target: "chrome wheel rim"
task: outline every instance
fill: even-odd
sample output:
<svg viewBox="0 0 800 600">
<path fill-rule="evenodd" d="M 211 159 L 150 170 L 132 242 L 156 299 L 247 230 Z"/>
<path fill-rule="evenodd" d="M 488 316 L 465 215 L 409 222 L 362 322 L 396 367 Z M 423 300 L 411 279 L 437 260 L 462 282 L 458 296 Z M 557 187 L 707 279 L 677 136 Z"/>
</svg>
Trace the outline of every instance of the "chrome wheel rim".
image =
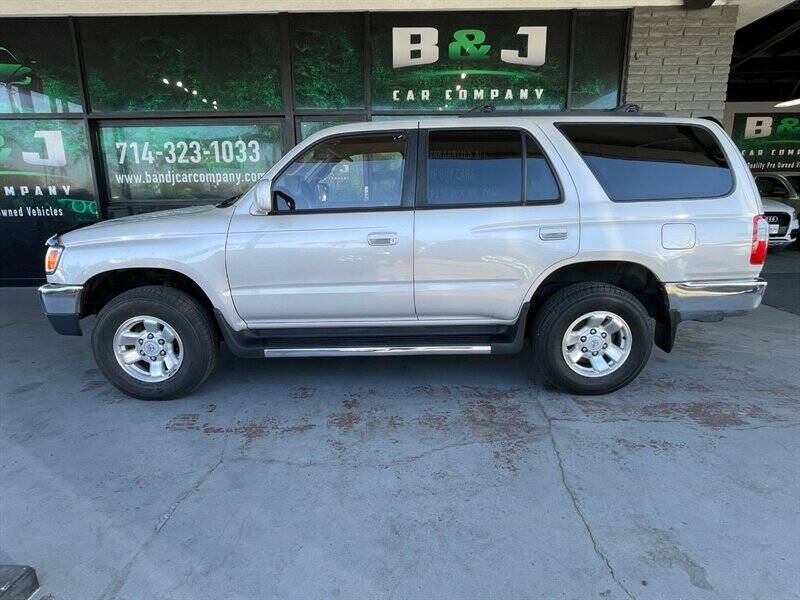
<svg viewBox="0 0 800 600">
<path fill-rule="evenodd" d="M 181 339 L 173 327 L 161 319 L 150 316 L 136 316 L 125 321 L 118 328 L 113 339 L 113 349 L 117 362 L 126 373 L 138 380 L 152 383 L 166 380 L 175 375 L 183 362 L 184 351 Z"/>
<path fill-rule="evenodd" d="M 618 370 L 629 357 L 632 345 L 632 337 L 630 328 L 624 319 L 615 313 L 604 311 L 593 311 L 578 318 L 568 327 L 562 341 L 562 355 L 569 368 L 580 375 L 588 377 L 604 377 Z"/>
</svg>

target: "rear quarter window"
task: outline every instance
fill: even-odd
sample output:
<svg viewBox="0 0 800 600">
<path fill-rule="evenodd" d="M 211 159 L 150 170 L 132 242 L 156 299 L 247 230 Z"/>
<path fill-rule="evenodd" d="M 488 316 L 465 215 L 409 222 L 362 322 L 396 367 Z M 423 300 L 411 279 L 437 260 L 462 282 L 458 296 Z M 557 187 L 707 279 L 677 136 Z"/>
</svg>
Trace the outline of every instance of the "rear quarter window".
<svg viewBox="0 0 800 600">
<path fill-rule="evenodd" d="M 733 177 L 726 157 L 712 133 L 704 127 L 678 124 L 626 123 L 562 123 L 555 125 L 578 151 L 610 198 L 615 201 L 639 201 L 707 198 L 725 196 L 733 189 Z"/>
</svg>

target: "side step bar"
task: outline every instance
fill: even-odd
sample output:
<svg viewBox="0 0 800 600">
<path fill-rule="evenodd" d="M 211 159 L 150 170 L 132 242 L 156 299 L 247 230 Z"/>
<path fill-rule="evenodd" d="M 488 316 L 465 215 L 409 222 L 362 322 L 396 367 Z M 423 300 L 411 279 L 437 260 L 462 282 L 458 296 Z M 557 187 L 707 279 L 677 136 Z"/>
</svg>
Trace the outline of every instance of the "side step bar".
<svg viewBox="0 0 800 600">
<path fill-rule="evenodd" d="M 529 304 L 525 303 L 522 308 L 520 319 L 513 325 L 489 326 L 415 327 L 411 326 L 399 327 L 311 329 L 257 330 L 234 331 L 217 308 L 213 310 L 223 339 L 232 353 L 244 358 L 310 357 L 475 354 L 512 354 L 520 351 L 523 345 Z"/>
<path fill-rule="evenodd" d="M 336 347 L 314 348 L 264 348 L 264 357 L 268 358 L 289 357 L 330 357 L 355 356 L 404 355 L 421 355 L 425 354 L 434 355 L 463 354 L 489 354 L 493 351 L 491 345 L 479 345 L 443 346 L 405 346 L 392 347 L 388 346 L 364 347 Z"/>
</svg>

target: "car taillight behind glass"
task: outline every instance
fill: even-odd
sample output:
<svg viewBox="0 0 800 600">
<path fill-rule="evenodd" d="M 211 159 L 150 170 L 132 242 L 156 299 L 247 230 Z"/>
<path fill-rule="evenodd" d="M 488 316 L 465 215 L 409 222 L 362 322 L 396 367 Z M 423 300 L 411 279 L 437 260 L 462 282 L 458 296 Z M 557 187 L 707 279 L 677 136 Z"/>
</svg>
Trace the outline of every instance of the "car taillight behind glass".
<svg viewBox="0 0 800 600">
<path fill-rule="evenodd" d="M 760 265 L 764 264 L 767 252 L 768 240 L 768 225 L 764 215 L 755 215 L 753 219 L 752 242 L 750 260 L 750 264 L 756 265 Z"/>
</svg>

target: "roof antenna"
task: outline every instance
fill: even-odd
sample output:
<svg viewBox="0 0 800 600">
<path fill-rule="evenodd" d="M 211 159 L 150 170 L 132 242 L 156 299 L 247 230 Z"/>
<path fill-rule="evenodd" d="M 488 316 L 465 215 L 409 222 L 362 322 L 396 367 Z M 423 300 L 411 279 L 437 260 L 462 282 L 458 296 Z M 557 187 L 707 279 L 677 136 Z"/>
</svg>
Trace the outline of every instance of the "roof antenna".
<svg viewBox="0 0 800 600">
<path fill-rule="evenodd" d="M 490 104 L 486 104 L 484 105 L 479 105 L 474 107 L 459 115 L 459 117 L 464 117 L 473 115 L 475 113 L 487 114 L 492 113 L 496 110 L 494 106 Z"/>
</svg>

